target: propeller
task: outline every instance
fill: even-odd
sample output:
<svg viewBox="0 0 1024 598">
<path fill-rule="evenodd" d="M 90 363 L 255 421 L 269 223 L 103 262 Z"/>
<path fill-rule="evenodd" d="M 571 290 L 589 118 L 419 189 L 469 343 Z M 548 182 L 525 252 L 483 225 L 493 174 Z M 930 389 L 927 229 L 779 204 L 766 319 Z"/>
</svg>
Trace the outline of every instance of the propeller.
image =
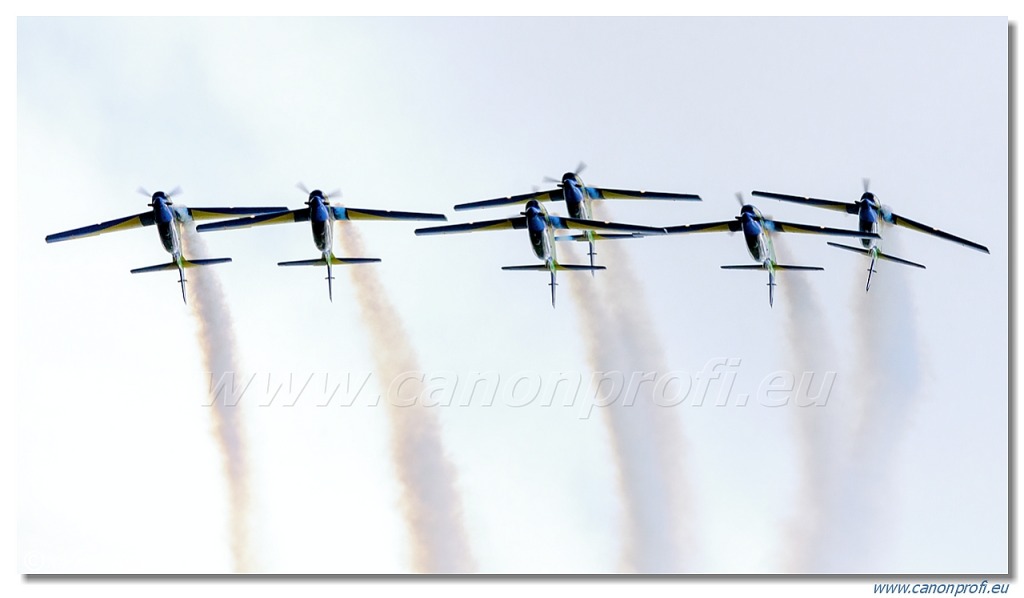
<svg viewBox="0 0 1024 598">
<path fill-rule="evenodd" d="M 866 178 L 862 178 L 863 194 L 860 202 L 864 202 L 876 209 L 880 210 L 888 221 L 888 214 L 891 212 L 887 206 L 882 206 L 878 199 L 874 194 L 870 192 L 870 179 L 865 177 Z"/>
<path fill-rule="evenodd" d="M 548 176 L 543 177 L 543 181 L 549 183 L 553 183 L 560 187 L 561 187 L 562 183 L 562 179 L 558 179 Z M 586 163 L 580 160 L 575 170 L 571 173 L 578 176 L 582 171 L 586 169 Z"/>
<path fill-rule="evenodd" d="M 341 189 L 336 189 L 328 193 L 319 192 L 325 199 L 329 199 L 333 198 L 340 197 L 342 193 Z M 301 181 L 296 184 L 296 187 L 304 193 L 308 197 L 313 193 Z"/>
<path fill-rule="evenodd" d="M 742 192 L 736 192 L 735 196 L 740 206 L 742 207 L 746 205 Z"/>
<path fill-rule="evenodd" d="M 183 191 L 180 186 L 177 186 L 170 191 L 162 193 L 166 199 L 167 198 L 166 204 L 171 206 L 170 198 L 179 194 Z M 140 186 L 137 190 L 137 192 L 151 199 L 155 195 L 148 192 L 145 188 Z M 148 205 L 153 206 L 152 202 Z"/>
</svg>

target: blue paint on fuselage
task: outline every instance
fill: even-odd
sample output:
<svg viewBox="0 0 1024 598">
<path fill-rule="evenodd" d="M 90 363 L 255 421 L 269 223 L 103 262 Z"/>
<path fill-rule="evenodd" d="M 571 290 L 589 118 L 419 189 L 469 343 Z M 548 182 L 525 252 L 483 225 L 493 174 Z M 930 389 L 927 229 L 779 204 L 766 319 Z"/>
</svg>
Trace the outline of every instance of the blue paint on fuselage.
<svg viewBox="0 0 1024 598">
<path fill-rule="evenodd" d="M 746 245 L 751 256 L 754 260 L 762 263 L 767 259 L 774 259 L 770 246 L 768 235 L 770 228 L 765 222 L 764 217 L 755 207 L 749 204 L 744 204 L 741 209 L 739 218 Z"/>
<path fill-rule="evenodd" d="M 174 255 L 179 252 L 175 228 L 175 216 L 168 204 L 166 196 L 161 192 L 157 192 L 152 197 L 153 216 L 161 242 L 166 251 Z"/>
<path fill-rule="evenodd" d="M 567 173 L 563 175 L 562 184 L 562 191 L 569 215 L 574 218 L 585 218 L 588 216 L 582 212 L 585 200 L 582 183 L 573 173 Z"/>
<path fill-rule="evenodd" d="M 761 236 L 763 232 L 763 228 L 759 220 L 754 216 L 752 212 L 744 212 L 741 217 L 742 228 L 745 240 L 748 250 L 753 258 L 758 261 L 762 261 L 763 259 L 761 248 Z"/>
<path fill-rule="evenodd" d="M 879 214 L 877 209 L 872 202 L 873 197 L 867 197 L 866 193 L 862 198 L 861 204 L 858 212 L 859 224 L 859 231 L 867 233 L 878 233 Z M 873 239 L 861 238 L 862 245 L 866 248 L 870 248 L 873 243 Z"/>
<path fill-rule="evenodd" d="M 310 208 L 310 221 L 314 243 L 321 252 L 330 252 L 332 245 L 332 229 L 331 225 L 332 219 L 321 195 L 314 191 L 310 196 L 309 204 Z"/>
<path fill-rule="evenodd" d="M 528 204 L 524 212 L 531 245 L 536 255 L 541 259 L 546 259 L 548 252 L 546 245 L 547 224 L 544 211 L 536 200 L 531 200 Z"/>
</svg>

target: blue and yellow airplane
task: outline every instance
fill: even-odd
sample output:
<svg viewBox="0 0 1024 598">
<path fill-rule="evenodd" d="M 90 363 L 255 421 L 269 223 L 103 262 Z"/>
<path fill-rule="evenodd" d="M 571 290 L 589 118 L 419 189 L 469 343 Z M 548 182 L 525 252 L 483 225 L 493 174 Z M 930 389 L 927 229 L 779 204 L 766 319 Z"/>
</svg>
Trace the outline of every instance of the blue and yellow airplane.
<svg viewBox="0 0 1024 598">
<path fill-rule="evenodd" d="M 235 219 L 201 225 L 197 227 L 200 232 L 274 224 L 300 222 L 310 222 L 314 243 L 321 254 L 320 258 L 313 259 L 279 262 L 278 266 L 326 266 L 330 301 L 333 301 L 332 280 L 333 282 L 332 266 L 380 262 L 380 258 L 339 258 L 333 254 L 333 225 L 335 221 L 356 220 L 448 220 L 443 214 L 350 208 L 331 205 L 329 199 L 338 193 L 324 194 L 319 188 L 309 192 L 301 183 L 297 186 L 308 195 L 306 207 L 282 212 Z"/>
<path fill-rule="evenodd" d="M 605 266 L 562 264 L 557 261 L 555 242 L 555 231 L 559 229 L 596 230 L 605 230 L 652 235 L 664 234 L 664 229 L 651 227 L 557 216 L 549 214 L 536 199 L 528 199 L 524 211 L 518 216 L 501 219 L 419 229 L 415 230 L 415 235 L 432 235 L 489 230 L 526 229 L 534 252 L 544 263 L 540 264 L 513 266 L 504 266 L 502 270 L 523 271 L 550 271 L 551 303 L 555 307 L 556 272 L 560 270 L 604 270 Z"/>
<path fill-rule="evenodd" d="M 566 172 L 559 181 L 548 176 L 545 181 L 557 183 L 557 189 L 460 204 L 453 207 L 457 211 L 525 203 L 531 200 L 540 201 L 564 201 L 570 218 L 589 220 L 594 218 L 592 201 L 612 199 L 638 199 L 684 201 L 701 201 L 700 195 L 690 194 L 604 188 L 587 186 L 579 176 L 586 165 L 581 162 L 574 172 Z M 589 246 L 590 265 L 594 266 L 594 244 L 595 240 L 630 238 L 644 235 L 620 234 L 601 234 L 590 229 L 581 233 L 556 237 L 557 241 L 568 241 L 587 242 Z"/>
<path fill-rule="evenodd" d="M 704 232 L 742 232 L 748 250 L 756 265 L 723 265 L 721 269 L 736 270 L 767 270 L 769 277 L 769 304 L 773 306 L 775 279 L 775 272 L 785 270 L 818 271 L 825 268 L 813 266 L 782 265 L 777 261 L 770 233 L 805 233 L 878 239 L 878 234 L 874 232 L 857 231 L 783 222 L 765 217 L 757 208 L 744 202 L 742 195 L 738 193 L 737 198 L 741 206 L 740 214 L 732 220 L 725 221 L 665 227 L 666 234 L 674 234 Z"/>
<path fill-rule="evenodd" d="M 223 207 L 191 208 L 173 204 L 169 199 L 181 191 L 179 187 L 167 193 L 159 191 L 150 195 L 146 190 L 140 188 L 138 192 L 151 198 L 150 211 L 71 230 L 49 235 L 44 239 L 50 243 L 98 235 L 103 233 L 155 225 L 164 248 L 172 257 L 172 262 L 147 267 L 131 269 L 132 274 L 178 269 L 183 301 L 187 303 L 184 270 L 188 268 L 230 262 L 231 258 L 195 259 L 187 259 L 182 255 L 180 227 L 185 223 L 195 220 L 213 219 L 242 214 L 260 214 L 269 212 L 284 211 L 284 207 L 239 208 Z"/>
<path fill-rule="evenodd" d="M 988 248 L 979 244 L 893 213 L 889 207 L 881 204 L 877 197 L 869 190 L 869 179 L 863 179 L 864 190 L 860 199 L 854 203 L 753 190 L 752 195 L 808 205 L 857 215 L 859 228 L 863 232 L 881 233 L 881 223 L 900 226 L 942 238 L 985 253 L 989 253 Z M 861 254 L 871 257 L 865 290 L 869 291 L 872 274 L 876 272 L 875 263 L 879 259 L 924 269 L 924 265 L 883 253 L 879 242 L 869 238 L 862 239 L 863 249 L 832 242 L 827 243 L 834 247 Z"/>
</svg>

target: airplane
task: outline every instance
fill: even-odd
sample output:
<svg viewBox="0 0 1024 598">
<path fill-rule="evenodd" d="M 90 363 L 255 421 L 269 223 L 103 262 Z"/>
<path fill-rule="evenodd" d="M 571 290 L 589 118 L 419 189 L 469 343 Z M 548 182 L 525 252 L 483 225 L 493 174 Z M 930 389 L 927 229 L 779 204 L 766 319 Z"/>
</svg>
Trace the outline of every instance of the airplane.
<svg viewBox="0 0 1024 598">
<path fill-rule="evenodd" d="M 775 272 L 784 270 L 819 271 L 825 268 L 814 266 L 782 265 L 777 262 L 771 235 L 773 233 L 804 233 L 867 238 L 879 238 L 877 233 L 870 231 L 858 231 L 830 228 L 822 226 L 783 222 L 763 216 L 757 208 L 744 202 L 742 194 L 736 193 L 741 207 L 740 214 L 732 220 L 725 221 L 665 227 L 666 234 L 674 234 L 704 232 L 742 232 L 749 252 L 756 265 L 722 265 L 721 269 L 734 270 L 767 270 L 769 277 L 769 304 L 773 307 L 775 280 Z"/>
<path fill-rule="evenodd" d="M 664 230 L 659 228 L 557 216 L 549 214 L 537 199 L 529 199 L 523 212 L 518 216 L 502 219 L 417 229 L 415 235 L 445 234 L 486 230 L 527 229 L 530 242 L 534 252 L 544 263 L 540 264 L 513 266 L 504 266 L 502 270 L 517 271 L 550 271 L 551 303 L 555 307 L 556 272 L 560 270 L 604 270 L 605 266 L 566 264 L 558 263 L 555 244 L 555 233 L 557 229 L 607 230 L 650 235 L 664 234 Z"/>
<path fill-rule="evenodd" d="M 988 248 L 979 244 L 893 213 L 889 207 L 881 204 L 875 195 L 868 190 L 870 182 L 866 177 L 863 181 L 864 190 L 860 199 L 853 203 L 753 190 L 752 195 L 814 206 L 858 215 L 858 223 L 860 231 L 879 233 L 883 222 L 893 225 L 901 226 L 951 241 L 988 254 Z M 872 274 L 876 272 L 875 263 L 879 259 L 924 269 L 924 265 L 881 252 L 880 244 L 868 238 L 862 239 L 863 249 L 833 242 L 827 242 L 830 246 L 865 255 L 871 258 L 865 290 L 869 291 Z"/>
<path fill-rule="evenodd" d="M 448 220 L 443 214 L 352 208 L 332 205 L 328 199 L 336 196 L 341 192 L 324 193 L 318 189 L 310 191 L 299 182 L 298 188 L 308 195 L 306 207 L 277 213 L 240 218 L 213 223 L 204 224 L 197 227 L 200 232 L 294 222 L 310 222 L 314 243 L 321 254 L 321 258 L 279 262 L 279 266 L 326 266 L 329 295 L 329 299 L 333 301 L 332 280 L 333 282 L 332 266 L 380 262 L 379 258 L 339 258 L 333 254 L 333 225 L 335 221 L 359 220 Z"/>
<path fill-rule="evenodd" d="M 685 201 L 701 201 L 700 195 L 690 194 L 674 193 L 592 187 L 585 185 L 579 174 L 587 166 L 582 161 L 574 171 L 564 173 L 560 180 L 545 176 L 545 181 L 558 184 L 556 189 L 506 197 L 459 204 L 453 208 L 457 211 L 525 203 L 531 200 L 542 201 L 565 201 L 569 216 L 576 219 L 590 220 L 594 218 L 593 200 L 622 199 L 639 199 Z M 556 237 L 555 241 L 567 241 L 588 242 L 589 246 L 590 265 L 594 267 L 594 241 L 606 239 L 634 238 L 644 235 L 620 234 L 599 234 L 592 230 L 586 230 L 581 233 Z"/>
<path fill-rule="evenodd" d="M 247 208 L 215 207 L 190 208 L 175 204 L 169 199 L 182 191 L 178 187 L 167 193 L 160 191 L 151 194 L 141 187 L 138 192 L 151 198 L 150 211 L 49 235 L 45 239 L 47 243 L 51 243 L 98 235 L 103 233 L 155 225 L 164 248 L 172 257 L 172 261 L 165 264 L 132 269 L 132 274 L 178 269 L 183 301 L 187 303 L 184 270 L 188 268 L 230 262 L 231 258 L 187 259 L 182 254 L 180 227 L 189 221 L 222 218 L 233 215 L 254 214 L 283 211 L 285 207 L 261 207 Z"/>
</svg>

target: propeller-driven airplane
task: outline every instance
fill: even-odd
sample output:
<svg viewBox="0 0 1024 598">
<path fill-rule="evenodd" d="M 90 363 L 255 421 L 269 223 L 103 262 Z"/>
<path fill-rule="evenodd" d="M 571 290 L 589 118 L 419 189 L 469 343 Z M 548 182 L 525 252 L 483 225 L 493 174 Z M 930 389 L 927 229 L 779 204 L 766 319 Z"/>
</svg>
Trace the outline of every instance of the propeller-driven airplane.
<svg viewBox="0 0 1024 598">
<path fill-rule="evenodd" d="M 699 195 L 689 194 L 617 189 L 594 187 L 585 185 L 579 174 L 587 166 L 581 162 L 574 171 L 563 174 L 561 180 L 545 177 L 545 181 L 558 184 L 556 189 L 461 204 L 454 206 L 456 211 L 526 203 L 531 200 L 540 201 L 565 201 L 569 216 L 576 219 L 590 220 L 594 218 L 593 200 L 622 199 L 640 199 L 682 201 L 701 201 Z M 587 242 L 589 246 L 590 265 L 594 266 L 594 244 L 595 240 L 610 239 L 631 238 L 643 235 L 609 233 L 601 234 L 593 230 L 585 230 L 581 233 L 556 237 L 557 241 L 570 241 Z"/>
<path fill-rule="evenodd" d="M 254 214 L 283 211 L 285 207 L 260 207 L 248 208 L 212 207 L 190 208 L 172 203 L 169 198 L 180 193 L 180 187 L 166 193 L 159 191 L 152 194 L 141 188 L 138 192 L 151 198 L 150 211 L 71 230 L 49 235 L 44 239 L 50 243 L 98 235 L 103 233 L 155 225 L 164 248 L 173 258 L 169 263 L 133 269 L 132 274 L 178 269 L 183 301 L 187 303 L 184 270 L 188 268 L 230 262 L 232 258 L 188 259 L 182 255 L 180 226 L 190 221 L 223 218 L 233 215 Z"/>
<path fill-rule="evenodd" d="M 872 274 L 876 272 L 875 267 L 876 260 L 881 259 L 919 268 L 924 269 L 924 265 L 888 254 L 882 252 L 879 242 L 873 240 L 881 232 L 881 223 L 886 223 L 907 228 L 928 234 L 960 244 L 985 253 L 989 253 L 988 248 L 979 244 L 893 213 L 889 207 L 881 204 L 875 195 L 869 191 L 869 179 L 863 179 L 864 191 L 860 199 L 854 203 L 753 190 L 752 195 L 808 205 L 858 215 L 859 231 L 875 233 L 875 237 L 862 239 L 863 249 L 833 242 L 827 243 L 834 247 L 866 255 L 871 258 L 865 290 L 869 290 Z"/>
<path fill-rule="evenodd" d="M 763 216 L 757 208 L 744 202 L 742 195 L 738 193 L 737 198 L 741 206 L 740 214 L 732 220 L 666 227 L 664 232 L 671 234 L 706 232 L 742 232 L 750 255 L 757 264 L 747 265 L 723 265 L 721 269 L 738 270 L 767 270 L 769 277 L 769 304 L 773 306 L 775 279 L 775 272 L 785 270 L 817 271 L 825 268 L 814 266 L 785 265 L 777 263 L 771 233 L 807 233 L 849 237 L 878 238 L 878 234 L 872 231 L 858 231 L 830 228 L 822 226 L 799 224 L 779 221 Z"/>
<path fill-rule="evenodd" d="M 355 257 L 339 258 L 333 254 L 333 225 L 334 221 L 357 220 L 448 220 L 443 214 L 350 208 L 332 205 L 328 200 L 341 192 L 325 194 L 318 189 L 309 192 L 301 183 L 297 186 L 308 196 L 306 207 L 293 210 L 204 224 L 197 227 L 200 232 L 236 228 L 245 228 L 262 225 L 298 222 L 310 222 L 314 243 L 321 254 L 321 258 L 280 262 L 278 266 L 326 266 L 330 301 L 333 301 L 332 283 L 333 279 L 332 266 L 377 262 L 381 259 Z"/>
<path fill-rule="evenodd" d="M 537 199 L 527 199 L 525 210 L 518 216 L 501 219 L 418 229 L 414 232 L 418 235 L 446 234 L 486 230 L 527 229 L 531 245 L 535 254 L 542 260 L 543 264 L 515 266 L 504 266 L 502 270 L 529 271 L 550 271 L 551 300 L 553 308 L 555 305 L 556 272 L 560 270 L 604 270 L 605 266 L 566 264 L 558 263 L 555 244 L 555 231 L 561 229 L 618 231 L 624 233 L 641 233 L 647 235 L 664 234 L 664 229 L 658 228 L 559 216 L 548 214 Z"/>
</svg>

